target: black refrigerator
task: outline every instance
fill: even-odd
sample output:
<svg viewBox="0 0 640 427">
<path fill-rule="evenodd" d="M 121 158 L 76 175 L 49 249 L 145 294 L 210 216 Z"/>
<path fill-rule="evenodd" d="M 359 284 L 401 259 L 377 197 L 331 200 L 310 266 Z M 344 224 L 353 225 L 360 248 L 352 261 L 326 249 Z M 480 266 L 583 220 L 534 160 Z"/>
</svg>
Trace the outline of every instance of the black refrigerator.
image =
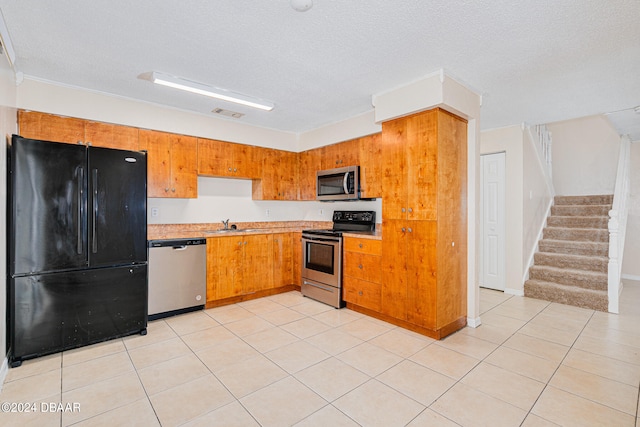
<svg viewBox="0 0 640 427">
<path fill-rule="evenodd" d="M 12 367 L 19 366 L 24 360 L 135 333 L 146 334 L 147 320 L 146 174 L 147 170 L 146 153 L 33 140 L 14 135 L 8 150 L 7 273 L 7 343 L 9 362 Z"/>
</svg>

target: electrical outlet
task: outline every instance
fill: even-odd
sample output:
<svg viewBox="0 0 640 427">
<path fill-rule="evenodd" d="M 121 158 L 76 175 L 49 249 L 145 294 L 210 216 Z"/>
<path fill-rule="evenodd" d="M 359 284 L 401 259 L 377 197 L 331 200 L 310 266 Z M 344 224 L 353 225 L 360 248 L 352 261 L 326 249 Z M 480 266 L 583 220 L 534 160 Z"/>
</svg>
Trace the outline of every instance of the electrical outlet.
<svg viewBox="0 0 640 427">
<path fill-rule="evenodd" d="M 159 208 L 155 207 L 152 207 L 151 210 L 151 216 L 154 217 L 158 217 L 159 215 Z"/>
</svg>

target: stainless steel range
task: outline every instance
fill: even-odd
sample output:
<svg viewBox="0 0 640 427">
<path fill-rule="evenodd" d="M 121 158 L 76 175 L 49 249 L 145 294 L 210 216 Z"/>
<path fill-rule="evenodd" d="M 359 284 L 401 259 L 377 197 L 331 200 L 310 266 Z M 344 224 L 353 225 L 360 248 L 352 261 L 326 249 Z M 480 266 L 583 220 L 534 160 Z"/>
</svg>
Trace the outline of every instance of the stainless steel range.
<svg viewBox="0 0 640 427">
<path fill-rule="evenodd" d="M 302 283 L 301 290 L 303 295 L 338 308 L 344 307 L 344 302 L 342 298 L 342 260 L 343 232 L 375 232 L 375 211 L 333 211 L 333 225 L 332 229 L 319 230 L 315 229 L 302 231 Z"/>
</svg>

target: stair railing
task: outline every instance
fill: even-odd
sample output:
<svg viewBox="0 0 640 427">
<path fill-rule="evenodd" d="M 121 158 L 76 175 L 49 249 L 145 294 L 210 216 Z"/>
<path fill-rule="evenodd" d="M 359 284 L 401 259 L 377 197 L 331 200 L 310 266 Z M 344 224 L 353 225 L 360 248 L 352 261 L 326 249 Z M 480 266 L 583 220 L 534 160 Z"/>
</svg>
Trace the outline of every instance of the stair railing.
<svg viewBox="0 0 640 427">
<path fill-rule="evenodd" d="M 544 163 L 545 173 L 549 182 L 553 182 L 552 177 L 552 135 L 545 124 L 539 124 L 534 127 L 537 140 L 536 148 L 537 148 L 539 157 Z"/>
<path fill-rule="evenodd" d="M 613 199 L 612 208 L 609 212 L 609 220 L 608 224 L 609 236 L 608 290 L 608 311 L 612 313 L 619 313 L 619 297 L 622 291 L 621 274 L 627 221 L 630 178 L 630 138 L 624 135 L 621 139 L 619 158 Z"/>
</svg>

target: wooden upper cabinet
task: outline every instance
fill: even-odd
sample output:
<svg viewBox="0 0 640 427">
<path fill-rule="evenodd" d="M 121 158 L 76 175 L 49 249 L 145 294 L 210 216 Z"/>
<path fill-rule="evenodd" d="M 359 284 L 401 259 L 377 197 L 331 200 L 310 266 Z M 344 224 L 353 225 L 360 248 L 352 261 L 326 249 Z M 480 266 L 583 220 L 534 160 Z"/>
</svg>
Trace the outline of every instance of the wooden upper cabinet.
<svg viewBox="0 0 640 427">
<path fill-rule="evenodd" d="M 425 220 L 436 220 L 437 201 L 436 192 L 437 185 L 438 125 L 439 114 L 445 114 L 437 109 L 383 123 L 382 146 L 382 179 L 384 191 L 383 218 L 394 219 Z"/>
<path fill-rule="evenodd" d="M 382 162 L 381 133 L 377 133 L 369 136 L 363 137 L 358 140 L 360 175 L 361 197 L 366 198 L 377 198 L 382 196 Z"/>
<path fill-rule="evenodd" d="M 255 147 L 243 144 L 238 144 L 210 139 L 198 138 L 198 174 L 203 175 L 221 177 L 235 177 L 240 178 L 255 179 L 259 178 L 262 170 L 261 160 L 254 152 Z"/>
<path fill-rule="evenodd" d="M 316 172 L 321 169 L 322 148 L 318 148 L 298 153 L 298 200 L 316 200 Z"/>
<path fill-rule="evenodd" d="M 139 150 L 138 139 L 138 128 L 67 117 L 44 113 L 22 110 L 18 112 L 19 130 L 20 135 L 26 138 L 30 138 L 56 142 L 92 145 L 90 146 L 112 148 L 135 151 Z"/>
<path fill-rule="evenodd" d="M 355 139 L 322 147 L 321 169 L 330 169 L 342 167 L 358 165 L 359 159 L 358 160 L 359 152 L 359 139 Z"/>
<path fill-rule="evenodd" d="M 147 150 L 148 168 L 147 193 L 149 197 L 174 198 L 197 198 L 197 149 L 196 138 L 192 137 L 149 130 L 139 130 L 139 145 L 141 150 Z"/>
<path fill-rule="evenodd" d="M 296 200 L 297 196 L 298 157 L 296 153 L 272 149 L 256 147 L 256 152 L 260 153 L 262 160 L 262 170 L 261 179 L 253 181 L 253 200 Z"/>
<path fill-rule="evenodd" d="M 135 151 L 139 149 L 138 136 L 138 128 L 99 122 L 91 121 L 86 121 L 84 131 L 84 141 L 91 146 L 113 148 Z"/>
<path fill-rule="evenodd" d="M 55 115 L 37 112 L 19 110 L 18 116 L 19 133 L 22 137 L 63 143 L 82 144 L 85 139 L 85 121 L 77 118 L 64 117 Z"/>
</svg>

